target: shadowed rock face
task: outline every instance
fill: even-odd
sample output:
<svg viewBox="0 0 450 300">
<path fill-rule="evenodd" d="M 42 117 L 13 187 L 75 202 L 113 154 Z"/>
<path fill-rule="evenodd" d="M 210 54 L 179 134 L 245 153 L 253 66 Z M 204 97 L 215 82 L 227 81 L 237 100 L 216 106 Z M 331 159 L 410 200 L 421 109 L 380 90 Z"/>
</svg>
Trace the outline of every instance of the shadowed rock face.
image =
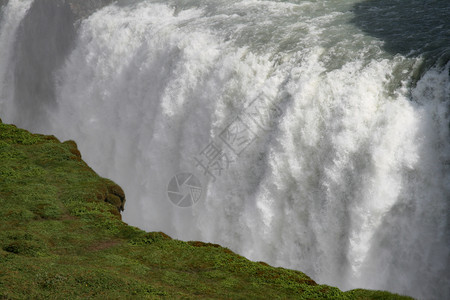
<svg viewBox="0 0 450 300">
<path fill-rule="evenodd" d="M 21 107 L 27 107 L 16 116 L 30 129 L 34 124 L 45 124 L 48 119 L 46 110 L 48 106 L 54 106 L 56 102 L 54 83 L 54 73 L 64 62 L 71 50 L 76 36 L 76 31 L 74 25 L 76 18 L 69 5 L 62 2 L 50 0 L 38 0 L 33 2 L 26 16 L 22 21 L 18 29 L 14 58 L 16 62 L 14 73 L 15 86 L 14 101 Z"/>
<path fill-rule="evenodd" d="M 28 12 L 20 24 L 18 29 L 13 60 L 17 62 L 12 73 L 14 77 L 14 101 L 21 109 L 14 118 L 16 122 L 27 128 L 32 128 L 36 132 L 42 131 L 48 122 L 49 110 L 56 107 L 55 84 L 55 71 L 61 68 L 70 52 L 73 48 L 76 37 L 77 21 L 90 15 L 100 8 L 113 2 L 113 0 L 35 0 L 30 7 Z M 9 0 L 0 0 L 1 7 L 7 4 Z M 40 127 L 35 126 L 40 123 Z"/>
<path fill-rule="evenodd" d="M 52 3 L 55 5 L 55 2 L 59 2 L 55 6 L 65 6 L 69 7 L 73 14 L 76 19 L 80 19 L 88 16 L 100 8 L 107 5 L 112 3 L 114 0 L 61 0 L 57 1 L 53 0 L 39 0 L 34 2 L 40 2 L 44 4 L 47 2 L 47 4 Z M 0 0 L 0 7 L 7 4 L 9 0 Z"/>
<path fill-rule="evenodd" d="M 448 20 L 450 12 L 450 1 L 438 0 L 367 0 L 356 3 L 353 8 L 354 16 L 353 23 L 370 35 L 384 41 L 384 49 L 389 52 L 395 54 L 400 54 L 411 57 L 423 56 L 428 67 L 435 65 L 442 66 L 446 65 L 450 59 L 450 23 Z"/>
</svg>

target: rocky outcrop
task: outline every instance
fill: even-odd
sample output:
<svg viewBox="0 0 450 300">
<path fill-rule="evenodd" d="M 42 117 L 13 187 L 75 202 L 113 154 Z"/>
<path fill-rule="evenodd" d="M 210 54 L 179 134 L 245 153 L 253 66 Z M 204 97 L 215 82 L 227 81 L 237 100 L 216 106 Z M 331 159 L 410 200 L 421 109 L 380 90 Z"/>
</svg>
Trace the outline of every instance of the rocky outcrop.
<svg viewBox="0 0 450 300">
<path fill-rule="evenodd" d="M 123 211 L 126 199 L 125 198 L 125 194 L 121 187 L 116 184 L 112 182 L 108 185 L 106 187 L 106 195 L 102 200 L 109 203 L 113 205 L 117 208 L 119 212 Z"/>
<path fill-rule="evenodd" d="M 8 173 L 10 179 L 23 177 L 25 172 L 20 172 L 18 166 L 25 165 L 29 169 L 33 169 L 36 174 L 49 174 L 48 178 L 43 177 L 42 182 L 47 182 L 50 186 L 53 185 L 60 190 L 61 199 L 81 198 L 78 196 L 74 196 L 73 191 L 82 188 L 84 191 L 82 198 L 88 202 L 100 201 L 109 203 L 113 206 L 109 211 L 120 218 L 120 212 L 123 211 L 126 199 L 125 194 L 121 187 L 111 180 L 99 177 L 83 160 L 80 152 L 75 142 L 71 140 L 62 143 L 55 137 L 51 135 L 47 135 L 33 134 L 15 126 L 3 124 L 0 118 L 0 154 L 0 175 L 4 173 Z M 5 159 L 11 155 L 6 153 L 15 151 L 21 155 L 28 158 L 19 162 L 12 160 L 2 162 L 1 158 Z M 64 170 L 67 177 L 65 178 L 55 175 Z M 7 162 L 13 162 L 17 164 L 9 168 L 7 166 Z M 11 191 L 15 189 L 11 184 Z M 38 186 L 42 183 L 37 182 Z M 67 195 L 65 198 L 61 195 Z M 33 158 L 29 157 L 33 154 Z"/>
<path fill-rule="evenodd" d="M 124 211 L 124 207 L 126 199 L 125 194 L 123 190 L 120 186 L 113 182 L 105 179 L 105 184 L 99 186 L 98 189 L 97 199 L 111 204 L 117 208 L 118 212 Z M 69 146 L 69 150 L 73 155 L 72 159 L 74 159 L 83 163 L 80 151 L 78 149 L 76 142 L 71 140 L 62 143 Z"/>
</svg>

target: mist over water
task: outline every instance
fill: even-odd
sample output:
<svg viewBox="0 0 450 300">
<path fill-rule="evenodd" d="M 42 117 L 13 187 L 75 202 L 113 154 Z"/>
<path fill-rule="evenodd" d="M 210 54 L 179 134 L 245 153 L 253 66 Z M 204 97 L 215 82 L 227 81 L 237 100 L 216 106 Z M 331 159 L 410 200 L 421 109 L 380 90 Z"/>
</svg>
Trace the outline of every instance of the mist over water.
<svg viewBox="0 0 450 300">
<path fill-rule="evenodd" d="M 146 230 L 163 231 L 175 238 L 219 243 L 251 259 L 302 271 L 318 282 L 337 286 L 342 289 L 362 288 L 381 289 L 425 299 L 450 299 L 450 133 L 449 24 L 441 21 L 450 9 L 446 1 L 408 1 L 408 15 L 402 9 L 405 1 L 199 1 L 123 1 L 100 9 L 86 18 L 78 21 L 67 5 L 45 0 L 10 0 L 2 9 L 0 19 L 0 118 L 38 133 L 54 134 L 62 140 L 72 139 L 77 142 L 85 161 L 101 175 L 113 179 L 124 188 L 127 198 L 123 220 Z M 266 99 L 282 111 L 269 129 L 246 120 L 245 124 L 257 138 L 213 180 L 194 161 L 211 141 L 220 141 L 222 131 L 256 99 Z M 203 196 L 197 204 L 188 208 L 177 207 L 168 200 L 168 182 L 181 171 L 194 174 L 201 181 Z M 406 16 L 411 16 L 411 27 L 403 26 Z M 411 12 L 422 11 L 422 19 Z"/>
</svg>

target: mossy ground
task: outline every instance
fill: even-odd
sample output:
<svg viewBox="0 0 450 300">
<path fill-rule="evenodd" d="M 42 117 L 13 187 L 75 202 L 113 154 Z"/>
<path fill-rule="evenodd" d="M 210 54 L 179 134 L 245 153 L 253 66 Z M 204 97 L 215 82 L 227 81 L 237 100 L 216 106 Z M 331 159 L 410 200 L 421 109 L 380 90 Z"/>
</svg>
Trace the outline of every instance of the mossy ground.
<svg viewBox="0 0 450 300">
<path fill-rule="evenodd" d="M 126 298 L 186 298 L 267 299 L 275 298 L 290 299 L 411 299 L 381 291 L 356 290 L 345 293 L 334 287 L 319 285 L 301 272 L 268 266 L 267 264 L 252 262 L 220 246 L 198 242 L 184 242 L 172 239 L 163 233 L 145 232 L 121 222 L 117 203 L 107 203 L 107 192 L 114 183 L 100 177 L 83 162 L 73 142 L 61 143 L 53 137 L 34 134 L 0 122 L 0 299 L 7 299 L 62 299 L 85 298 L 107 299 Z"/>
</svg>

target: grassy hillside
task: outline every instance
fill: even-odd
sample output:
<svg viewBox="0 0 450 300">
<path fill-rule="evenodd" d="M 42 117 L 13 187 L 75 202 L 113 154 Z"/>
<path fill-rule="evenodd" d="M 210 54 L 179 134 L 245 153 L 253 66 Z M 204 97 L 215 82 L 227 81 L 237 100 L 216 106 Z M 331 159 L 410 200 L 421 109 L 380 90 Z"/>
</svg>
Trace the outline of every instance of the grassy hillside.
<svg viewBox="0 0 450 300">
<path fill-rule="evenodd" d="M 301 272 L 272 267 L 262 263 L 252 262 L 218 245 L 174 240 L 163 233 L 145 232 L 121 222 L 119 211 L 123 208 L 125 198 L 120 187 L 108 180 L 100 177 L 83 162 L 74 142 L 61 143 L 54 137 L 34 134 L 0 122 L 0 299 L 18 299 L 27 298 L 54 299 L 90 298 L 103 299 L 126 298 L 185 298 L 268 299 L 272 298 L 293 299 L 405 299 L 409 298 L 378 291 L 356 290 L 345 293 L 336 288 L 318 284 Z"/>
</svg>

